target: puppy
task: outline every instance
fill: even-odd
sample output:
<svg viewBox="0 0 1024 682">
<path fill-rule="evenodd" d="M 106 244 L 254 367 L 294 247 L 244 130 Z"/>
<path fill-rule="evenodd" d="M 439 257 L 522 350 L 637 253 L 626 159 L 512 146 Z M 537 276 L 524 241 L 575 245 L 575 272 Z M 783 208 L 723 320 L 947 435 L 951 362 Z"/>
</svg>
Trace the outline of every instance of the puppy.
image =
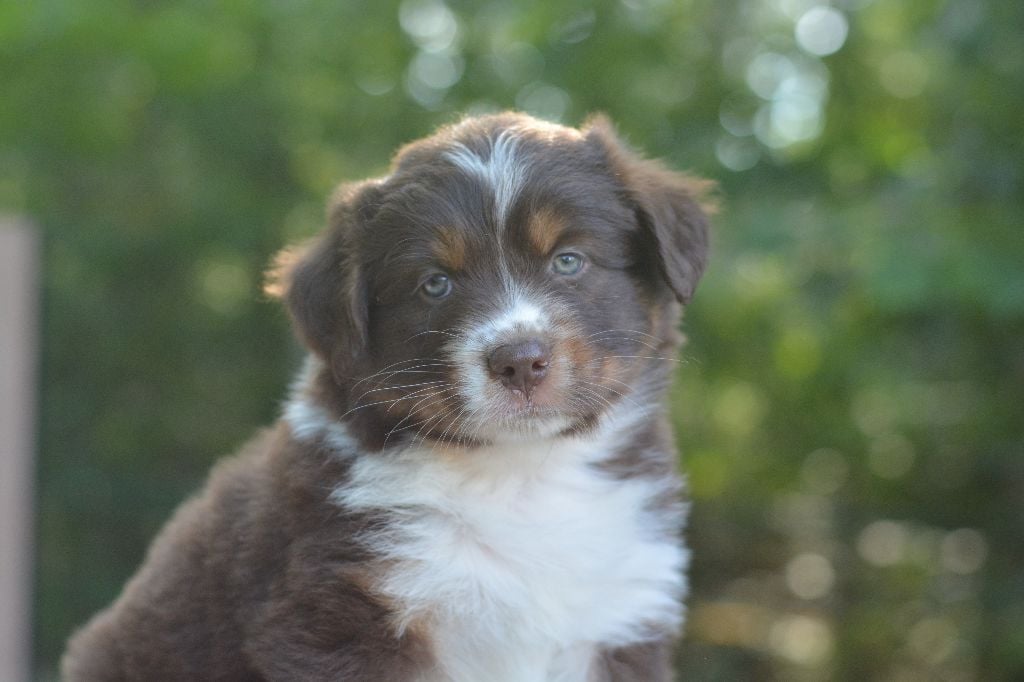
<svg viewBox="0 0 1024 682">
<path fill-rule="evenodd" d="M 680 538 L 686 509 L 664 402 L 679 344 L 679 317 L 705 266 L 709 223 L 700 202 L 707 185 L 640 158 L 619 142 L 602 117 L 577 130 L 512 113 L 465 120 L 400 150 L 387 177 L 341 187 L 330 204 L 328 229 L 309 246 L 281 257 L 272 281 L 310 355 L 279 423 L 215 469 L 203 491 L 176 513 L 116 602 L 73 636 L 62 664 L 65 680 L 323 680 L 407 682 L 581 682 L 670 680 L 671 646 L 681 626 L 688 554 Z"/>
</svg>

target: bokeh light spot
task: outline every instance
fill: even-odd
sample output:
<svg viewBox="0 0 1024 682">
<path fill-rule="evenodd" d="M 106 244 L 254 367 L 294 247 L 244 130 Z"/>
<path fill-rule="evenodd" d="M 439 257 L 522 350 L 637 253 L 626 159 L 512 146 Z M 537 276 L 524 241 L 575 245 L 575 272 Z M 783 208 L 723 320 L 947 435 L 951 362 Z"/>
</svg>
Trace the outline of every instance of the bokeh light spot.
<svg viewBox="0 0 1024 682">
<path fill-rule="evenodd" d="M 927 62 L 918 54 L 908 51 L 901 51 L 889 56 L 882 61 L 879 70 L 879 79 L 883 87 L 894 96 L 901 98 L 909 98 L 917 96 L 923 92 L 929 79 L 929 71 Z"/>
<path fill-rule="evenodd" d="M 785 570 L 786 584 L 793 593 L 800 598 L 809 600 L 823 597 L 831 591 L 835 580 L 835 572 L 829 560 L 820 554 L 806 553 L 797 556 L 788 563 Z"/>
<path fill-rule="evenodd" d="M 963 528 L 948 533 L 943 539 L 940 546 L 941 561 L 943 568 L 955 574 L 966 575 L 976 572 L 984 563 L 988 554 L 988 544 L 981 533 L 973 529 Z"/>
<path fill-rule="evenodd" d="M 762 646 L 767 636 L 771 621 L 771 611 L 761 606 L 743 602 L 719 602 L 699 604 L 695 606 L 689 619 L 688 628 L 699 635 L 700 639 L 718 644 L 754 648 Z"/>
<path fill-rule="evenodd" d="M 772 99 L 777 89 L 785 79 L 795 75 L 796 67 L 787 56 L 773 52 L 764 52 L 759 54 L 748 64 L 746 72 L 746 81 L 751 90 L 763 99 L 768 100 Z"/>
<path fill-rule="evenodd" d="M 874 565 L 882 567 L 894 565 L 905 559 L 909 538 L 908 530 L 901 524 L 890 520 L 881 520 L 872 523 L 862 530 L 857 541 L 857 549 L 862 558 Z"/>
<path fill-rule="evenodd" d="M 907 438 L 899 434 L 889 433 L 880 436 L 872 441 L 868 451 L 868 466 L 878 476 L 888 479 L 897 479 L 907 474 L 911 469 L 915 460 L 915 453 L 913 445 Z"/>
<path fill-rule="evenodd" d="M 848 23 L 844 14 L 834 8 L 819 6 L 810 9 L 801 16 L 795 27 L 795 35 L 797 43 L 808 53 L 818 56 L 826 56 L 837 52 L 845 43 L 848 33 Z"/>
<path fill-rule="evenodd" d="M 761 153 L 756 143 L 749 138 L 739 138 L 728 135 L 722 135 L 716 143 L 715 148 L 716 159 L 726 168 L 735 172 L 739 172 L 751 169 L 756 165 L 760 158 Z"/>
<path fill-rule="evenodd" d="M 452 86 L 461 78 L 463 65 L 461 58 L 446 54 L 430 52 L 419 52 L 410 63 L 410 76 L 429 88 L 437 90 L 443 90 Z"/>
<path fill-rule="evenodd" d="M 563 121 L 571 103 L 571 99 L 568 93 L 559 87 L 538 81 L 530 84 L 521 89 L 516 96 L 516 106 L 521 110 L 549 121 L 558 122 Z"/>
<path fill-rule="evenodd" d="M 226 315 L 237 313 L 250 295 L 250 273 L 241 259 L 227 255 L 201 261 L 196 273 L 196 277 L 200 298 L 205 305 L 215 312 Z"/>
<path fill-rule="evenodd" d="M 806 486 L 812 491 L 824 495 L 832 494 L 841 488 L 848 478 L 849 466 L 842 453 L 834 449 L 828 448 L 821 448 L 810 453 L 804 461 L 801 471 L 801 477 Z"/>
<path fill-rule="evenodd" d="M 437 0 L 404 0 L 399 9 L 399 21 L 402 28 L 414 41 L 421 48 L 428 51 L 439 51 L 447 49 L 453 45 L 458 34 L 458 23 L 454 14 L 444 3 Z"/>
<path fill-rule="evenodd" d="M 705 499 L 715 497 L 724 490 L 729 476 L 729 460 L 720 453 L 703 451 L 694 453 L 686 458 L 687 475 L 689 492 L 696 498 Z"/>
<path fill-rule="evenodd" d="M 777 653 L 795 663 L 816 668 L 826 662 L 833 652 L 834 638 L 828 624 L 818 618 L 802 615 L 784 617 L 772 626 L 770 637 L 772 647 Z"/>
<path fill-rule="evenodd" d="M 854 395 L 851 410 L 851 416 L 862 432 L 868 435 L 880 435 L 891 431 L 899 416 L 899 404 L 891 392 L 876 388 L 871 388 L 862 391 Z"/>
<path fill-rule="evenodd" d="M 751 434 L 759 425 L 766 411 L 766 407 L 764 398 L 760 391 L 753 385 L 745 382 L 736 382 L 725 387 L 718 393 L 713 410 L 713 415 L 715 422 L 722 431 L 738 437 L 745 437 Z"/>
<path fill-rule="evenodd" d="M 780 374 L 790 379 L 798 380 L 808 378 L 819 368 L 822 358 L 821 344 L 817 335 L 811 330 L 807 328 L 788 328 L 783 330 L 776 342 L 774 350 L 774 357 L 775 365 Z"/>
<path fill-rule="evenodd" d="M 950 619 L 943 617 L 928 617 L 918 622 L 911 628 L 907 640 L 910 649 L 916 657 L 933 665 L 939 664 L 949 658 L 956 648 L 959 632 L 957 627 Z"/>
</svg>

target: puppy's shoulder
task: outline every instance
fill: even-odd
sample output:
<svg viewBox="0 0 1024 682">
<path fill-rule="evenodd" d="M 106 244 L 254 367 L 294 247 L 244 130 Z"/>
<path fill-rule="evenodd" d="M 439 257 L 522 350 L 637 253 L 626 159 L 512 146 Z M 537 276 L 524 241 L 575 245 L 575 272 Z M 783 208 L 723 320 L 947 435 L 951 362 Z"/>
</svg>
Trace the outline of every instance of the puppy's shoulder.
<svg viewBox="0 0 1024 682">
<path fill-rule="evenodd" d="M 61 668 L 65 680 L 205 679 L 220 672 L 231 675 L 239 672 L 240 650 L 244 636 L 237 616 L 262 592 L 273 568 L 268 560 L 287 539 L 266 521 L 275 516 L 275 470 L 290 444 L 286 429 L 280 426 L 257 434 L 238 454 L 223 459 L 214 467 L 201 491 L 178 509 L 153 542 L 138 573 L 128 583 L 117 600 L 73 636 Z M 151 677 L 158 670 L 164 677 Z"/>
</svg>

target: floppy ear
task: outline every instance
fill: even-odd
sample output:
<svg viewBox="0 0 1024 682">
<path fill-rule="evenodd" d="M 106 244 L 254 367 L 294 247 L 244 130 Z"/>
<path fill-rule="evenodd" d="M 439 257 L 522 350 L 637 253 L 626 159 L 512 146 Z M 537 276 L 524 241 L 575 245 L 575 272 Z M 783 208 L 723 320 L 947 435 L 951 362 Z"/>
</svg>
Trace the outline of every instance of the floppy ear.
<svg viewBox="0 0 1024 682">
<path fill-rule="evenodd" d="M 583 128 L 589 142 L 601 148 L 612 172 L 624 187 L 626 201 L 633 206 L 640 226 L 655 243 L 659 270 L 680 303 L 688 303 L 706 266 L 709 236 L 709 215 L 715 209 L 706 199 L 714 183 L 671 170 L 656 161 L 643 159 L 619 140 L 610 121 L 605 116 L 596 116 Z"/>
<path fill-rule="evenodd" d="M 327 230 L 300 247 L 286 249 L 278 254 L 268 275 L 265 292 L 283 300 L 297 334 L 304 344 L 332 368 L 334 375 L 340 379 L 352 375 L 354 364 L 366 351 L 368 294 L 357 256 L 357 238 L 364 220 L 364 198 L 373 182 L 354 185 L 344 185 L 336 191 L 330 205 Z"/>
</svg>

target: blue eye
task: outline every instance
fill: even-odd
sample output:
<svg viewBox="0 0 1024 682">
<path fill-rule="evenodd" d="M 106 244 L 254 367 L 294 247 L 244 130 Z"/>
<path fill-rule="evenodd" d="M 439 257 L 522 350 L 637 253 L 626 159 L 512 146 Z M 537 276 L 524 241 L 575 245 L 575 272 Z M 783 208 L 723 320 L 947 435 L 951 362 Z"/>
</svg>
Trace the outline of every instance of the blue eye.
<svg viewBox="0 0 1024 682">
<path fill-rule="evenodd" d="M 556 255 L 552 262 L 552 268 L 557 274 L 564 275 L 574 275 L 581 271 L 584 264 L 583 257 L 577 253 L 567 252 Z"/>
<path fill-rule="evenodd" d="M 430 298 L 437 299 L 443 298 L 451 292 L 452 286 L 449 276 L 439 273 L 430 276 L 419 286 L 424 295 Z"/>
</svg>

